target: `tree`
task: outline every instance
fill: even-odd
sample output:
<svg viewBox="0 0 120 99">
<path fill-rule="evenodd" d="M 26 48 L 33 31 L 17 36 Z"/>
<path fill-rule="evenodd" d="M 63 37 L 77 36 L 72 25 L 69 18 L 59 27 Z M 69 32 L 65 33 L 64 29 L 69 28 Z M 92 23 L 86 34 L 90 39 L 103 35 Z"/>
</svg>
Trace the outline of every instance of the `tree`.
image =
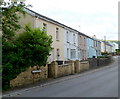
<svg viewBox="0 0 120 99">
<path fill-rule="evenodd" d="M 46 64 L 47 62 L 47 60 L 49 56 L 49 54 L 52 48 L 51 49 L 52 40 L 52 36 L 48 36 L 46 32 L 45 33 L 44 29 L 42 30 L 39 28 L 37 28 L 33 29 L 28 26 L 30 25 L 26 25 L 25 27 L 25 31 L 19 35 L 19 36 L 16 41 L 16 45 L 18 46 L 19 52 L 20 54 L 21 52 L 21 56 L 24 62 L 24 64 L 26 64 L 28 66 L 35 66 L 37 65 L 42 66 Z"/>
<path fill-rule="evenodd" d="M 0 4 L 2 7 L 2 16 L 1 20 L 2 26 L 2 81 L 3 89 L 7 89 L 9 86 L 9 81 L 15 77 L 16 77 L 17 74 L 20 73 L 20 70 L 14 70 L 19 67 L 20 62 L 18 60 L 22 59 L 20 58 L 22 57 L 18 57 L 19 55 L 16 51 L 17 47 L 14 42 L 15 42 L 15 34 L 21 27 L 18 23 L 20 18 L 17 14 L 18 12 L 24 14 L 25 16 L 25 13 L 23 9 L 24 9 L 25 5 L 23 2 L 16 2 L 9 0 L 10 1 L 5 2 L 7 1 L 1 1 Z"/>
<path fill-rule="evenodd" d="M 25 5 L 23 2 L 7 2 L 9 3 L 4 2 L 5 6 L 8 5 L 8 6 L 2 9 L 2 80 L 3 90 L 10 88 L 10 80 L 14 79 L 16 76 L 25 70 L 30 66 L 34 66 L 37 65 L 41 66 L 45 64 L 46 64 L 49 53 L 51 50 L 52 37 L 47 35 L 44 30 L 37 29 L 33 29 L 26 25 L 25 30 L 25 31 L 18 36 L 17 37 L 16 32 L 22 27 L 18 24 L 20 17 L 17 13 L 23 13 L 21 14 L 25 15 L 24 9 Z"/>
<path fill-rule="evenodd" d="M 7 45 L 8 49 L 9 47 L 8 52 L 10 52 L 3 56 L 6 56 L 6 61 L 4 61 L 3 68 L 3 85 L 5 89 L 10 87 L 10 80 L 14 79 L 17 75 L 26 70 L 26 68 L 30 67 L 31 66 L 42 66 L 46 64 L 47 64 L 47 60 L 49 56 L 49 54 L 51 50 L 52 37 L 47 35 L 45 31 L 43 30 L 39 31 L 41 30 L 39 28 L 35 29 L 32 29 L 27 25 L 24 32 L 20 34 L 19 35 L 13 43 L 14 45 L 15 46 L 11 48 L 11 46 Z"/>
<path fill-rule="evenodd" d="M 26 5 L 22 2 L 16 2 L 8 1 L 10 2 L 6 2 L 2 3 L 6 6 L 2 8 L 2 26 L 3 36 L 2 34 L 3 38 L 2 36 L 3 40 L 7 41 L 5 40 L 9 41 L 14 39 L 12 38 L 16 35 L 15 34 L 21 27 L 18 23 L 20 18 L 21 17 L 17 15 L 18 12 L 23 14 L 24 15 L 25 15 L 25 11 L 23 9 L 25 6 Z"/>
</svg>

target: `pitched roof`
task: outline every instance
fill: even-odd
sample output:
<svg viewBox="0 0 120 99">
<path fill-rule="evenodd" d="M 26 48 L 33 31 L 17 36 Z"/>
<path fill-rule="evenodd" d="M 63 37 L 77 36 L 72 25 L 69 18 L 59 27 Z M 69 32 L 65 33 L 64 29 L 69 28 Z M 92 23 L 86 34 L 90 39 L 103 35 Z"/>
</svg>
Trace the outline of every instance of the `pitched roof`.
<svg viewBox="0 0 120 99">
<path fill-rule="evenodd" d="M 63 24 L 59 22 L 47 17 L 36 12 L 27 8 L 23 9 L 28 13 L 31 14 L 31 15 L 39 18 L 52 23 L 60 26 L 66 29 L 68 29 L 72 30 L 76 32 L 78 32 L 79 35 L 82 35 L 92 39 L 100 42 L 100 40 L 96 39 L 93 38 L 77 30 Z"/>
</svg>

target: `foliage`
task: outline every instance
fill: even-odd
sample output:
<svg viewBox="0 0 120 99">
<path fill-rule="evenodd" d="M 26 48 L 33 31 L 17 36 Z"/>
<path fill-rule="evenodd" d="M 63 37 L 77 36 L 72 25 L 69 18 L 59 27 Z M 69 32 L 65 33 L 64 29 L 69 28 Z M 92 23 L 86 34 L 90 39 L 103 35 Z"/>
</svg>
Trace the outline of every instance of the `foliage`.
<svg viewBox="0 0 120 99">
<path fill-rule="evenodd" d="M 21 27 L 18 23 L 20 18 L 21 17 L 17 15 L 18 12 L 24 14 L 25 16 L 25 11 L 23 11 L 23 9 L 25 6 L 25 4 L 21 2 L 20 3 L 14 2 L 15 3 L 11 2 L 7 7 L 3 7 L 2 10 L 2 26 L 3 36 L 3 40 L 9 40 L 13 39 L 13 38 L 15 35 L 16 31 L 20 29 Z"/>
<path fill-rule="evenodd" d="M 27 68 L 27 67 L 37 65 L 41 65 L 39 66 L 46 64 L 47 59 L 49 55 L 50 49 L 51 51 L 51 46 L 52 40 L 51 36 L 47 36 L 47 35 L 44 31 L 40 31 L 40 29 L 32 29 L 28 26 L 25 27 L 25 31 L 22 33 L 17 37 L 15 34 L 21 27 L 18 23 L 20 18 L 16 13 L 18 12 L 24 14 L 26 14 L 22 10 L 24 6 L 20 4 L 21 5 L 17 4 L 19 5 L 15 6 L 14 5 L 4 9 L 3 10 L 2 15 L 3 13 L 2 20 L 2 26 L 3 24 L 2 32 L 3 30 L 2 39 L 2 68 L 2 78 L 3 90 L 5 90 L 9 88 L 10 86 L 10 80 L 14 79 L 15 77 Z M 10 17 L 7 17 L 8 16 Z"/>
<path fill-rule="evenodd" d="M 27 24 L 23 33 L 19 34 L 19 36 L 11 43 L 12 42 L 7 42 L 7 43 L 3 45 L 8 48 L 4 48 L 3 52 L 5 52 L 8 54 L 3 55 L 3 83 L 4 89 L 10 88 L 9 87 L 10 82 L 9 81 L 16 77 L 16 76 L 27 68 L 27 67 L 32 66 L 38 65 L 41 66 L 45 64 L 46 64 L 49 53 L 51 50 L 52 37 L 47 35 L 44 30 L 42 31 L 41 32 L 39 28 L 37 29 L 31 29 Z"/>
<path fill-rule="evenodd" d="M 104 55 L 108 55 L 108 52 L 103 52 L 100 54 Z"/>
<path fill-rule="evenodd" d="M 16 41 L 17 46 L 19 47 L 19 51 L 21 54 L 25 64 L 29 66 L 33 66 L 37 65 L 41 66 L 45 64 L 46 64 L 49 54 L 49 53 L 51 50 L 52 37 L 47 35 L 45 31 L 43 30 L 41 30 L 41 32 L 39 28 L 33 29 L 32 29 L 27 25 L 26 24 L 25 30 L 24 32 L 20 34 Z"/>
<path fill-rule="evenodd" d="M 2 52 L 3 52 L 2 59 L 2 68 L 3 66 L 2 71 L 3 74 L 2 75 L 3 89 L 5 89 L 9 88 L 9 81 L 14 78 L 21 72 L 23 71 L 23 66 L 26 64 L 23 64 L 22 60 L 21 62 L 22 59 L 20 55 L 20 53 L 18 53 L 18 49 L 14 42 L 10 43 L 12 42 L 4 42 L 3 41 L 4 45 Z"/>
<path fill-rule="evenodd" d="M 116 49 L 116 54 L 119 55 L 120 55 L 120 49 Z"/>
<path fill-rule="evenodd" d="M 1 18 L 2 24 L 2 81 L 3 89 L 7 89 L 9 86 L 9 81 L 15 77 L 16 77 L 17 74 L 19 74 L 21 70 L 18 69 L 21 63 L 20 64 L 21 57 L 18 56 L 20 56 L 18 52 L 17 54 L 17 46 L 15 44 L 15 34 L 21 27 L 18 23 L 20 18 L 21 17 L 17 15 L 18 12 L 24 14 L 26 13 L 23 10 L 23 9 L 25 6 L 26 5 L 22 2 L 13 2 L 10 0 L 7 2 L 2 1 L 2 3 L 1 3 L 3 7 L 2 8 L 2 20 Z"/>
<path fill-rule="evenodd" d="M 116 49 L 116 52 L 120 52 L 120 49 Z"/>
<path fill-rule="evenodd" d="M 25 15 L 25 13 L 23 10 L 23 9 L 25 6 L 26 5 L 22 2 L 12 2 L 9 0 L 10 1 L 1 3 L 5 5 L 5 7 L 6 8 L 2 8 L 2 46 L 2 80 L 3 90 L 5 90 L 9 88 L 10 86 L 10 80 L 14 79 L 15 77 L 23 71 L 30 66 L 38 65 L 41 66 L 45 64 L 46 64 L 49 53 L 51 50 L 52 37 L 47 35 L 44 30 L 36 29 L 32 29 L 27 25 L 26 24 L 25 31 L 18 36 L 16 36 L 16 32 L 22 27 L 18 24 L 20 17 L 17 13 L 23 13 L 21 14 Z M 6 5 L 7 5 L 9 6 L 6 7 Z"/>
<path fill-rule="evenodd" d="M 104 55 L 102 56 L 97 56 L 97 58 L 108 58 L 108 56 Z"/>
</svg>

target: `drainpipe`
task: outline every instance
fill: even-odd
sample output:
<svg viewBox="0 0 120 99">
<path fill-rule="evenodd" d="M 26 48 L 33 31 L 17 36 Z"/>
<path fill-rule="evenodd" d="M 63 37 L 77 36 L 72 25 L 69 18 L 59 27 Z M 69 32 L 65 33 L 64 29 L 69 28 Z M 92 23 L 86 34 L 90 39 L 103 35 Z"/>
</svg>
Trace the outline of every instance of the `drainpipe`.
<svg viewBox="0 0 120 99">
<path fill-rule="evenodd" d="M 105 53 L 106 51 L 106 36 L 104 36 L 104 40 L 105 48 Z"/>
</svg>

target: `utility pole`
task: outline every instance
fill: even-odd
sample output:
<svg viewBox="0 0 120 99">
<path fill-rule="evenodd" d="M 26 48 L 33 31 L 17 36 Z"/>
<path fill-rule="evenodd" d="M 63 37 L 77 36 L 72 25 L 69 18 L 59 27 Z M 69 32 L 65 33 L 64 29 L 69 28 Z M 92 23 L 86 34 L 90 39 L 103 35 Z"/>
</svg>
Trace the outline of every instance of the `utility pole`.
<svg viewBox="0 0 120 99">
<path fill-rule="evenodd" d="M 105 48 L 105 53 L 106 51 L 106 36 L 104 36 L 104 40 Z"/>
</svg>

